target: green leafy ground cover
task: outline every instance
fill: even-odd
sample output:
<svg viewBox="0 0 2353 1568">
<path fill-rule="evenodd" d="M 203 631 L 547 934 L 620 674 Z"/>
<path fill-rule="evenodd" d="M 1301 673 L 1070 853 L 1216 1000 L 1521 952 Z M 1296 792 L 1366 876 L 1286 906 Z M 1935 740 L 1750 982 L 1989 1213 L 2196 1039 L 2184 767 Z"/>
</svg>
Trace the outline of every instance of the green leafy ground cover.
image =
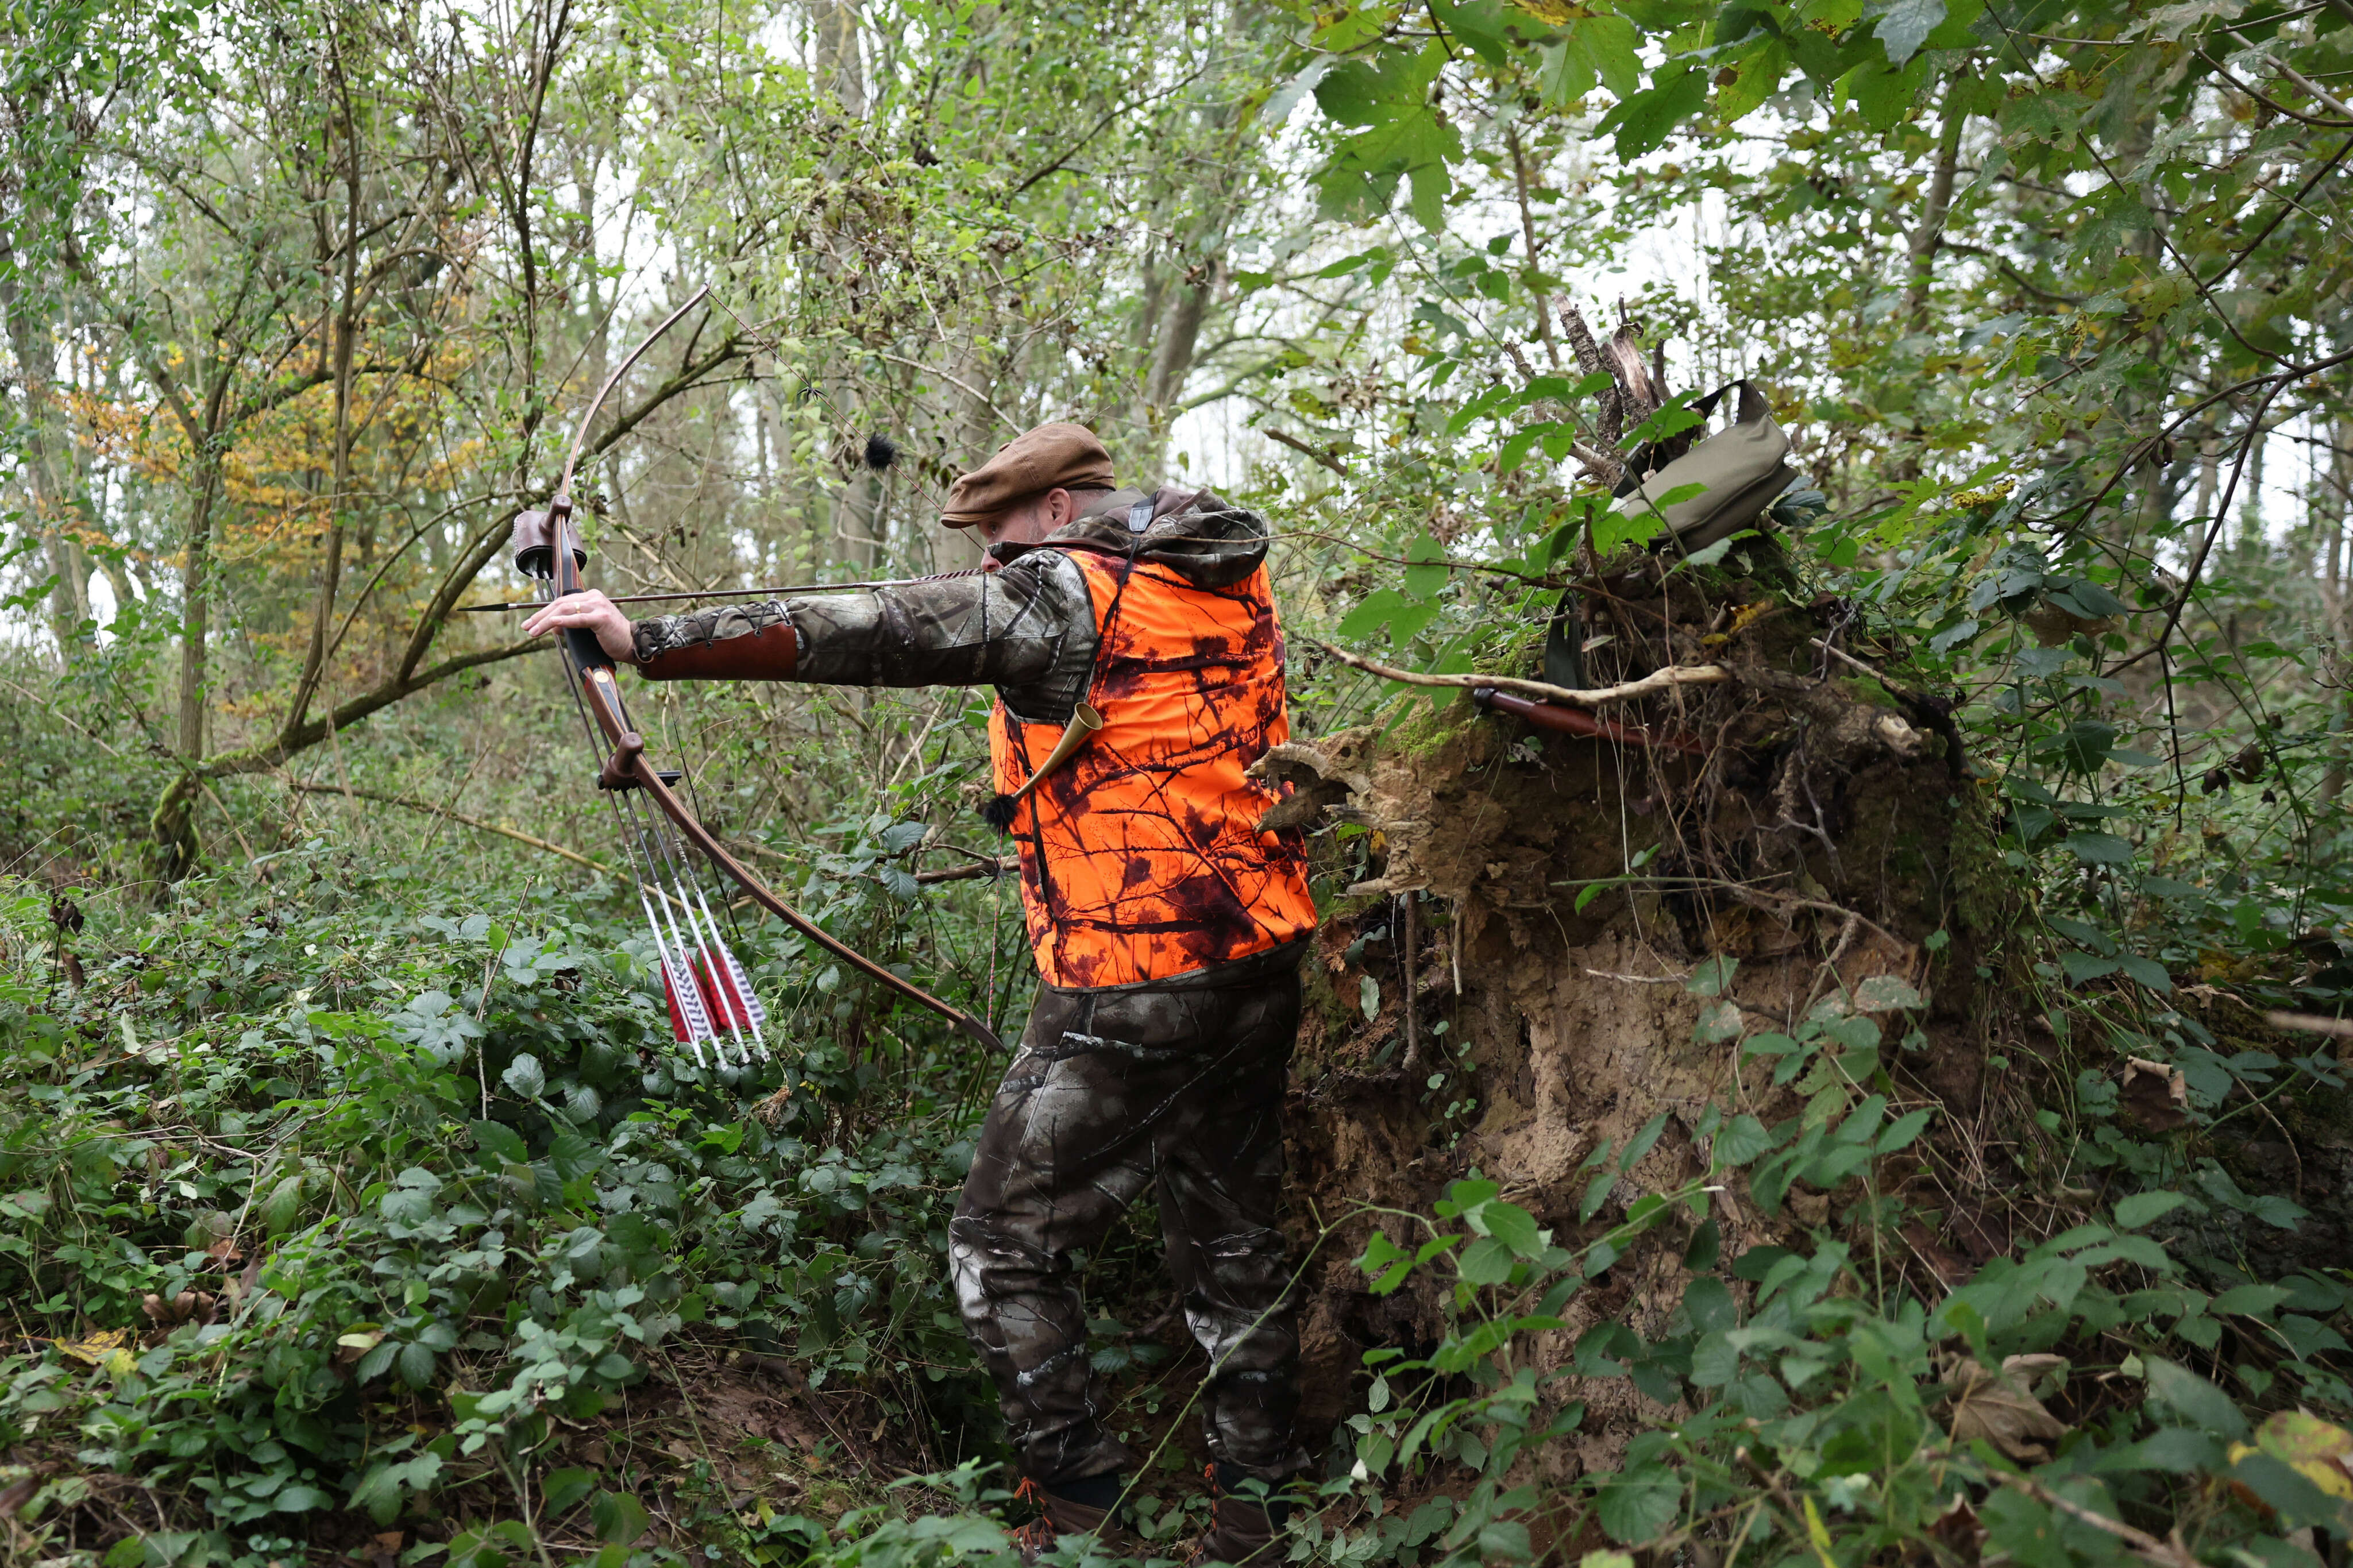
<svg viewBox="0 0 2353 1568">
<path fill-rule="evenodd" d="M 907 1018 L 882 1029 L 788 941 L 746 943 L 792 1002 L 786 1063 L 747 1082 L 659 1071 L 635 1053 L 661 1029 L 627 910 L 480 835 L 382 823 L 429 795 L 600 853 L 583 779 L 541 743 L 562 712 L 450 605 L 515 591 L 492 562 L 509 510 L 555 468 L 585 388 L 698 280 L 722 302 L 643 363 L 597 481 L 602 580 L 659 587 L 922 572 L 943 564 L 926 489 L 1019 418 L 1092 409 L 1131 477 L 1194 471 L 1176 422 L 1203 407 L 1267 432 L 1219 480 L 1278 521 L 1280 591 L 1292 623 L 1421 671 L 1519 670 L 1567 575 L 1642 536 L 1593 483 L 1599 383 L 1563 335 L 1568 301 L 1671 363 L 1677 394 L 1757 376 L 1820 494 L 1785 511 L 1793 604 L 1837 605 L 1841 641 L 1945 701 L 2000 835 L 1979 872 L 2027 890 L 2034 1034 L 1995 1061 L 2040 1102 L 2030 1126 L 1916 1125 L 1877 1097 L 1900 1010 L 1821 1016 L 1735 1044 L 1761 1082 L 1852 1089 L 1782 1121 L 1721 1107 L 1707 1180 L 1555 1234 L 1473 1179 L 1433 1215 L 1382 1215 L 1367 1289 L 1438 1289 L 1452 1331 L 1381 1355 L 1289 1552 L 1303 1562 L 1639 1555 L 1646 1565 L 2342 1562 L 2342 1173 L 2301 1164 L 2342 1142 L 2337 1061 L 2259 1013 L 2338 1014 L 2353 984 L 2348 848 L 2345 163 L 2353 16 L 2320 5 L 1651 0 L 1084 10 L 903 5 L 468 11 L 450 37 L 371 7 L 31 5 L 12 25 L 5 140 L 9 634 L 0 815 L 8 882 L 0 1041 L 6 1552 L 27 1561 L 991 1560 L 1003 1550 L 989 1411 L 945 1310 L 936 1235 L 989 1071 Z M 721 694 L 670 710 L 735 827 L 762 837 L 838 928 L 1018 1017 L 1018 925 L 983 901 L 913 904 L 896 855 L 950 815 L 974 715 Z M 1932 1139 L 1998 1139 L 2074 1225 L 2012 1238 L 1962 1284 L 1906 1250 L 1905 1160 Z M 1536 1367 L 1558 1314 L 1611 1306 L 1569 1359 L 1588 1404 L 1639 1392 L 1655 1428 L 1616 1450 Z M 1786 1254 L 1709 1241 L 1707 1185 L 1822 1215 Z M 1683 1260 L 1664 1325 L 1616 1321 L 1621 1273 L 1662 1244 Z M 1357 723 L 1395 690 L 1299 669 L 1302 729 Z M 1110 1310 L 1142 1326 L 1149 1245 L 1092 1261 Z M 1199 1510 L 1155 1471 L 1151 1549 L 1172 1551 Z M 842 458 L 879 426 L 918 456 L 888 479 Z M 357 784 L 390 804 L 303 816 L 289 792 Z M 1183 1402 L 1181 1361 L 1131 1383 L 1164 1424 Z M 1096 1351 L 1124 1374 L 1155 1344 L 1113 1324 Z M 203 872 L 174 892 L 155 885 L 156 837 Z M 2259 1180 L 2240 1130 L 2274 1122 L 2278 1170 Z M 1656 850 L 1630 816 L 1622 889 Z M 733 1396 L 781 1389 L 781 1429 Z"/>
<path fill-rule="evenodd" d="M 694 1071 L 639 1055 L 663 1027 L 638 940 L 601 914 L 596 889 L 487 910 L 367 868 L 318 839 L 274 857 L 269 879 L 197 881 L 160 910 L 120 893 L 11 888 L 0 1029 L 0 1268 L 16 1335 L 0 1369 L 18 1555 L 111 1563 L 322 1562 L 934 1562 L 1003 1555 L 996 1434 L 943 1284 L 944 1230 L 988 1066 L 938 1054 L 904 1066 L 818 1046 L 757 1072 Z M 2095 1106 L 2044 1119 L 2053 1146 L 2126 1170 L 2101 1210 L 1933 1295 L 1901 1284 L 1900 1205 L 1879 1191 L 1932 1119 L 1841 1094 L 1773 1126 L 1727 1106 L 1703 1127 L 1715 1168 L 1573 1240 L 1472 1178 L 1431 1215 L 1388 1215 L 1360 1262 L 1377 1295 L 1432 1276 L 1451 1300 L 1452 1330 L 1437 1345 L 1372 1352 L 1370 1396 L 1334 1438 L 1320 1496 L 1286 1548 L 1296 1562 L 1504 1561 L 1638 1547 L 1651 1559 L 1848 1565 L 1881 1561 L 2300 1563 L 2338 1526 L 2352 1486 L 2342 1276 L 2305 1271 L 2263 1280 L 2167 1242 L 2195 1212 L 2291 1226 L 2300 1213 L 2283 1196 L 2253 1197 Z M 1610 1293 L 1614 1263 L 1660 1234 L 1682 1248 L 1681 1307 L 1648 1337 L 1609 1321 L 1578 1339 L 1568 1373 L 1631 1384 L 1660 1415 L 1609 1465 L 1565 1475 L 1584 1412 L 1529 1353 L 1579 1293 Z M 892 1434 L 893 1466 L 930 1476 L 892 1485 L 853 1430 L 787 1444 L 695 1412 L 746 1349 L 812 1409 Z M 1890 991 L 1736 1047 L 1784 1085 L 1832 1063 L 1866 1088 L 1907 997 Z M 1799 1247 L 1725 1255 L 1709 1194 L 1730 1182 L 1774 1213 L 1794 1184 L 1829 1194 L 1852 1224 Z M 1148 1480 L 1146 1552 L 1175 1552 L 1199 1510 L 1164 1468 Z M 1589 1223 L 1664 1125 L 1588 1160 Z M 1114 1373 L 1134 1353 L 1107 1331 L 1098 1363 Z M 756 967 L 783 970 L 788 943 L 756 942 Z M 77 988 L 60 953 L 92 952 Z"/>
</svg>

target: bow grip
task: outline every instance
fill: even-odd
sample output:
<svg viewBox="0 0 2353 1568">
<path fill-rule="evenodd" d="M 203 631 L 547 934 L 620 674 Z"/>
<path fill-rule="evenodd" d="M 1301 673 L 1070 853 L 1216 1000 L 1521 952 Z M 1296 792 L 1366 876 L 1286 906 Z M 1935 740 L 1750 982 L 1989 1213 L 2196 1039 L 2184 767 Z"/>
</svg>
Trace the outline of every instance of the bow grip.
<svg viewBox="0 0 2353 1568">
<path fill-rule="evenodd" d="M 584 673 L 593 669 L 612 669 L 616 662 L 605 651 L 593 632 L 582 627 L 565 627 L 563 633 L 569 654 L 575 667 Z"/>
</svg>

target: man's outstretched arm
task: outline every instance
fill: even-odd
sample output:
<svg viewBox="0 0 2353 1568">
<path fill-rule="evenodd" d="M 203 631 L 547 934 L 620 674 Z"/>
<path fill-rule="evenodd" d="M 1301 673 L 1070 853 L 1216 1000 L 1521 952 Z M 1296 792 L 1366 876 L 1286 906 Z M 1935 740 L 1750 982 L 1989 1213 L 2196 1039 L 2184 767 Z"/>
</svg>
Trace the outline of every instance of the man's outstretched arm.
<svg viewBox="0 0 2353 1568">
<path fill-rule="evenodd" d="M 1032 551 L 1002 570 L 836 595 L 726 606 L 632 622 L 601 593 L 588 590 L 538 611 L 524 628 L 532 636 L 576 626 L 593 631 L 607 653 L 652 679 L 784 679 L 864 686 L 975 685 L 1055 689 L 1069 684 L 1075 698 L 1092 656 L 1095 629 L 1084 577 L 1060 550 Z"/>
</svg>

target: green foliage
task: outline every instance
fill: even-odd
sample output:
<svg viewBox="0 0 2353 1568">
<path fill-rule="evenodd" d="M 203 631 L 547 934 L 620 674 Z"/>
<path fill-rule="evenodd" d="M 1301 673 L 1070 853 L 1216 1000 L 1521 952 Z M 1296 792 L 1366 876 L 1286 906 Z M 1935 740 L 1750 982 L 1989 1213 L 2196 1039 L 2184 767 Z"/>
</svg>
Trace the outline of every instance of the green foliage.
<svg viewBox="0 0 2353 1568">
<path fill-rule="evenodd" d="M 377 881 L 364 900 L 328 898 L 298 914 L 267 888 L 149 917 L 84 892 L 85 935 L 123 951 L 74 998 L 54 973 L 12 972 L 0 1007 L 0 1282 L 37 1348 L 1 1365 L 0 1430 L 24 1453 L 64 1445 L 90 1473 L 129 1476 L 174 1502 L 180 1561 L 246 1561 L 249 1544 L 349 1508 L 384 1527 L 487 1506 L 504 1523 L 450 1541 L 452 1561 L 493 1562 L 577 1510 L 617 1550 L 648 1530 L 644 1466 L 607 1476 L 557 1463 L 565 1433 L 607 1414 L 697 1335 L 788 1350 L 813 1386 L 855 1380 L 945 1436 L 977 1412 L 961 1327 L 941 1307 L 946 1206 L 968 1154 L 965 1115 L 918 1100 L 887 1128 L 862 1133 L 828 1110 L 872 1075 L 821 1044 L 756 1073 L 640 1057 L 663 1026 L 635 940 L 565 903 L 533 910 L 526 928 L 383 903 L 415 892 Z M 11 946 L 36 939 L 51 918 L 47 899 L 22 893 L 7 903 Z M 314 849 L 272 862 L 283 878 L 329 858 Z M 787 1089 L 782 1115 L 751 1115 L 754 1100 Z"/>
<path fill-rule="evenodd" d="M 568 414 L 683 279 L 723 301 L 621 389 L 630 437 L 592 453 L 596 570 L 617 587 L 868 577 L 951 564 L 927 509 L 944 478 L 1030 418 L 1078 412 L 1105 429 L 1129 479 L 1196 474 L 1269 511 L 1289 621 L 1422 671 L 1526 670 L 1562 588 L 1656 542 L 1603 481 L 1637 446 L 1688 427 L 1690 394 L 1749 374 L 1792 433 L 1809 487 L 1676 571 L 1751 584 L 1767 612 L 1824 604 L 1881 675 L 1822 667 L 1859 703 L 1944 700 L 1969 764 L 1948 809 L 1993 827 L 1964 873 L 2027 888 L 2037 920 L 2003 951 L 2066 1068 L 2035 1108 L 2050 1191 L 2097 1219 L 2019 1243 L 1941 1295 L 1894 1286 L 1905 1213 L 1882 1181 L 1940 1128 L 1895 1086 L 1917 995 L 1871 988 L 1756 1032 L 1705 963 L 1698 1037 L 1795 1109 L 1698 1108 L 1707 1173 L 1658 1193 L 1633 1179 L 1667 1123 L 1587 1158 L 1571 1235 L 1470 1177 L 1433 1216 L 1379 1215 L 1360 1258 L 1375 1299 L 1427 1291 L 1447 1323 L 1439 1342 L 1377 1353 L 1296 1562 L 1516 1562 L 1594 1531 L 1653 1561 L 2101 1563 L 2151 1551 L 2283 1568 L 2339 1506 L 2285 1423 L 2345 1419 L 2344 1281 L 2242 1257 L 2336 1194 L 2272 1189 L 2216 1158 L 2211 1136 L 2343 1086 L 2334 1057 L 2237 1037 L 2218 1005 L 2338 1015 L 2353 998 L 2345 266 L 2346 8 L 1819 0 L 1350 1 L 1271 9 L 829 6 L 459 17 L 448 49 L 369 12 L 33 5 L 11 33 L 5 212 L 7 608 L 48 658 L 8 665 L 5 947 L 0 968 L 0 1290 L 17 1317 L 0 1419 L 30 1464 L 23 1528 L 105 1562 L 284 1561 L 396 1527 L 459 1564 L 579 1555 L 607 1568 L 696 1547 L 749 1562 L 1005 1562 L 988 1413 L 940 1281 L 944 1219 L 989 1068 L 773 929 L 747 939 L 782 1059 L 751 1073 L 677 1065 L 626 900 L 607 882 L 553 895 L 436 807 L 608 854 L 585 768 L 532 740 L 571 720 L 543 669 L 494 665 L 461 695 L 444 655 L 495 655 L 498 634 L 440 620 L 459 596 L 513 597 L 497 541 L 569 436 Z M 1017 1016 L 1021 931 L 997 888 L 942 898 L 915 879 L 977 763 L 978 705 L 727 691 L 646 702 L 731 841 L 756 845 L 828 926 Z M 855 1389 L 940 1473 L 888 1495 L 836 1478 L 742 1505 L 709 1457 L 591 1460 L 569 1446 L 727 1349 L 787 1356 L 819 1391 Z M 1611 382 L 1567 341 L 1566 302 L 1610 303 L 1678 395 L 1635 430 L 1604 429 Z M 195 864 L 227 868 L 164 894 L 139 867 L 149 812 L 177 797 Z M 1379 713 L 1395 689 L 1295 668 L 1304 731 Z M 1839 1220 L 1790 1250 L 1730 1244 L 1709 1190 L 1736 1184 L 1785 1226 Z M 1563 1458 L 1598 1427 L 1558 1384 L 1573 1374 L 1651 1419 L 1626 1448 Z M 1660 869 L 1631 819 L 1622 865 L 1558 896 L 1572 915 Z M 1198 407 L 1281 441 L 1208 455 Z M 161 1511 L 128 1534 L 102 1512 L 134 1482 Z M 1156 1349 L 1112 1328 L 1095 1364 L 1127 1373 Z M 320 793 L 355 785 L 416 819 L 396 828 Z M 342 311 L 356 366 L 338 393 L 324 321 Z M 878 477 L 853 454 L 880 427 L 909 455 Z M 1333 1014 L 1380 1017 L 1385 984 L 1366 973 Z M 66 942 L 53 894 L 93 922 Z"/>
</svg>

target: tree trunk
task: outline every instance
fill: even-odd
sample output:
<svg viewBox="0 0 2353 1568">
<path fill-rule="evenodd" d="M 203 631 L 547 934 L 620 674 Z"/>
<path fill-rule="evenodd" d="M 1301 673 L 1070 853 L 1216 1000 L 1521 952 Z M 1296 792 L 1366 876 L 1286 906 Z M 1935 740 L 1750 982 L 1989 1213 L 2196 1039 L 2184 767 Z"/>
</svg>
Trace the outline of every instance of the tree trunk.
<svg viewBox="0 0 2353 1568">
<path fill-rule="evenodd" d="M 813 64 L 818 82 L 831 92 L 845 112 L 855 118 L 865 118 L 869 107 L 860 35 L 861 20 L 857 0 L 809 0 Z"/>
<path fill-rule="evenodd" d="M 1961 134 L 1968 116 L 1957 102 L 1968 79 L 1961 76 L 1947 88 L 1939 113 L 1943 123 L 1936 154 L 1919 221 L 1907 239 L 1908 281 L 1905 307 L 1915 331 L 1926 325 L 1936 256 L 1941 246 L 1957 171 Z"/>
<path fill-rule="evenodd" d="M 2327 678 L 2336 688 L 2328 755 L 2316 805 L 2318 812 L 2332 812 L 2341 804 L 2348 781 L 2348 747 L 2353 743 L 2353 592 L 2348 592 L 2348 577 L 2353 577 L 2353 559 L 2348 559 L 2348 523 L 2353 523 L 2353 416 L 2338 418 L 2331 427 L 2333 451 L 2316 471 L 2321 479 L 2312 502 L 2326 542 L 2320 587 L 2331 649 L 2326 667 Z"/>
<path fill-rule="evenodd" d="M 195 469 L 182 577 L 182 653 L 177 732 L 180 756 L 194 763 L 204 752 L 208 668 L 208 606 L 211 568 L 211 536 L 220 496 L 222 451 L 235 374 L 234 348 L 219 348 L 206 369 L 205 392 L 200 416 L 191 421 L 184 407 L 181 419 L 192 449 L 189 460 Z"/>
<path fill-rule="evenodd" d="M 362 199 L 359 144 L 347 110 L 339 127 L 343 147 L 343 226 L 332 250 L 322 249 L 322 263 L 341 253 L 336 307 L 331 318 L 332 412 L 329 512 L 306 658 L 286 710 L 285 728 L 290 731 L 300 727 L 325 675 L 338 597 L 351 489 L 353 425 L 353 376 L 355 342 L 361 325 L 361 305 L 357 275 Z M 344 89 L 340 56 L 336 57 L 333 87 Z"/>
<path fill-rule="evenodd" d="M 1155 436 L 1165 436 L 1173 406 L 1180 397 L 1194 363 L 1200 331 L 1210 300 L 1224 270 L 1222 257 L 1198 261 L 1168 292 L 1157 322 L 1145 390 L 1146 419 Z"/>
<path fill-rule="evenodd" d="M 49 607 L 50 625 L 62 658 L 90 611 L 86 585 L 90 565 L 72 537 L 70 488 L 61 482 L 60 451 L 52 426 L 55 416 L 52 374 L 55 352 L 47 321 L 40 318 L 18 279 L 13 237 L 6 224 L 0 224 L 0 309 L 5 311 L 12 351 L 22 378 L 26 436 L 25 469 L 27 484 L 26 505 L 53 580 Z"/>
</svg>

